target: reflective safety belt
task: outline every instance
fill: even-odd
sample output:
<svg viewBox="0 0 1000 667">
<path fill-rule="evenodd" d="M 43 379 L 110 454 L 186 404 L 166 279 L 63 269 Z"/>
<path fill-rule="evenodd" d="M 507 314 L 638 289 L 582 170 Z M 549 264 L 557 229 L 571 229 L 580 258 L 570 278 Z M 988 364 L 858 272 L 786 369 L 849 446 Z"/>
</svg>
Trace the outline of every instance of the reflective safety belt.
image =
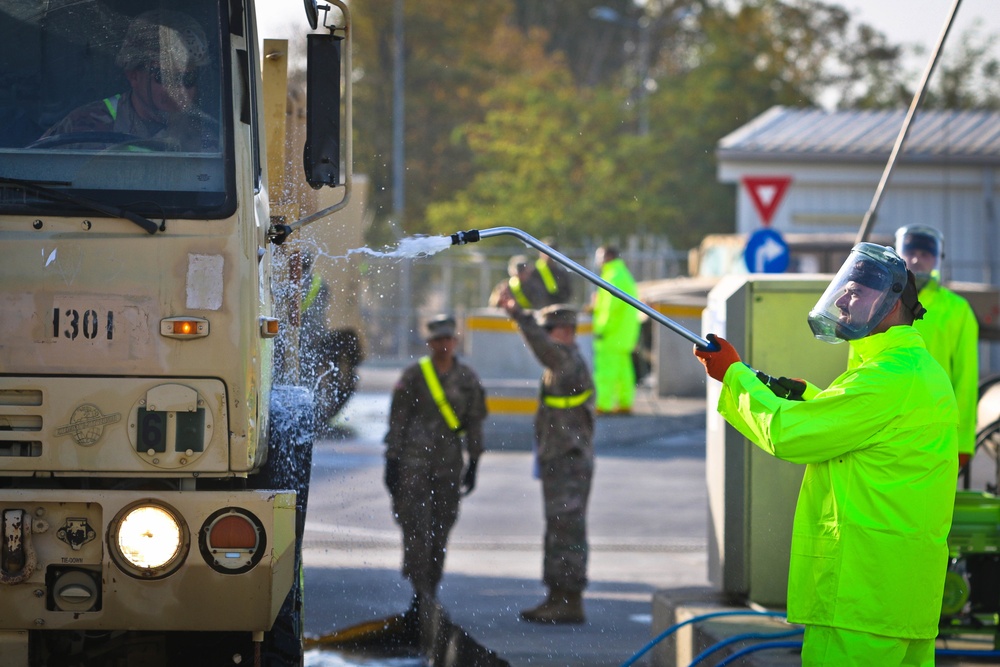
<svg viewBox="0 0 1000 667">
<path fill-rule="evenodd" d="M 461 434 L 464 430 L 453 409 L 448 402 L 444 391 L 430 357 L 424 356 L 419 359 L 419 363 L 424 378 L 432 397 L 447 425 L 453 432 Z"/>
<path fill-rule="evenodd" d="M 512 293 L 518 305 L 525 309 L 531 309 L 532 305 L 530 301 L 523 292 L 519 278 L 516 276 L 510 278 L 508 282 Z"/>
<path fill-rule="evenodd" d="M 117 118 L 118 106 L 122 96 L 120 93 L 104 99 L 103 102 L 112 120 L 112 124 Z M 126 150 L 132 152 L 150 152 L 154 149 L 140 146 L 130 146 L 126 146 Z"/>
<path fill-rule="evenodd" d="M 118 104 L 122 94 L 118 94 L 104 99 L 103 102 L 111 117 L 112 121 L 116 120 L 117 116 Z"/>
<path fill-rule="evenodd" d="M 546 289 L 549 294 L 555 295 L 558 290 L 558 286 L 549 266 L 548 263 L 539 258 L 536 262 L 535 265 L 536 270 L 542 279 Z"/>
<path fill-rule="evenodd" d="M 543 403 L 548 407 L 559 409 L 568 409 L 577 407 L 584 404 L 589 398 L 593 394 L 593 390 L 588 390 L 580 394 L 569 396 L 559 396 L 543 395 Z"/>
<path fill-rule="evenodd" d="M 305 313 L 314 302 L 318 295 L 322 286 L 322 279 L 320 275 L 313 272 L 309 289 L 302 302 L 300 308 L 300 313 Z"/>
</svg>

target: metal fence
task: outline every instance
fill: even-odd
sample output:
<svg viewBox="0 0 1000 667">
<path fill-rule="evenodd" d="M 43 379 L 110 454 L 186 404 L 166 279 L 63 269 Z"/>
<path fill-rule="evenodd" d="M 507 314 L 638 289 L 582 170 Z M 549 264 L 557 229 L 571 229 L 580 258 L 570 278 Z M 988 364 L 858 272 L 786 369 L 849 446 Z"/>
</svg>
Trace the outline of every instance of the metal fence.
<svg viewBox="0 0 1000 667">
<path fill-rule="evenodd" d="M 450 312 L 461 318 L 475 309 L 487 307 L 490 293 L 499 282 L 507 279 L 507 263 L 512 254 L 525 254 L 533 258 L 535 251 L 518 243 L 494 243 L 490 239 L 476 244 L 449 248 L 427 258 L 366 257 L 361 269 L 361 306 L 366 328 L 368 359 L 407 359 L 425 349 L 420 324 L 435 313 Z M 615 245 L 637 281 L 662 279 L 682 275 L 686 271 L 687 253 L 675 250 L 664 236 L 645 235 L 587 241 L 573 248 L 560 245 L 557 249 L 572 260 L 595 272 L 593 257 L 598 246 L 604 244 Z M 573 303 L 580 307 L 589 303 L 596 287 L 584 278 L 575 275 Z"/>
</svg>

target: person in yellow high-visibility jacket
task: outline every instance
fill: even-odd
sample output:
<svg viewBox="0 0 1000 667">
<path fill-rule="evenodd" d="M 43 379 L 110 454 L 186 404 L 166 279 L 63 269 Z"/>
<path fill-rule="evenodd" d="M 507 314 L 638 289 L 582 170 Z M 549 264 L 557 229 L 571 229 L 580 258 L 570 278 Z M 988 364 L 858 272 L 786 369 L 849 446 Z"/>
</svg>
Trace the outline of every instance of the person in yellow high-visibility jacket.
<svg viewBox="0 0 1000 667">
<path fill-rule="evenodd" d="M 928 315 L 914 325 L 924 338 L 928 351 L 942 366 L 952 382 L 959 410 L 958 447 L 960 466 L 964 466 L 973 455 L 975 448 L 979 378 L 978 344 L 979 328 L 972 306 L 962 297 L 941 285 L 940 263 L 943 258 L 943 234 L 932 226 L 910 225 L 896 231 L 896 249 L 915 276 L 919 299 L 928 311 Z"/>
<path fill-rule="evenodd" d="M 922 225 L 908 225 L 896 230 L 895 249 L 914 274 L 919 301 L 928 311 L 925 317 L 913 324 L 923 337 L 929 353 L 944 368 L 954 389 L 959 410 L 958 441 L 959 467 L 965 466 L 975 453 L 979 377 L 978 347 L 979 327 L 973 310 L 964 298 L 942 286 L 940 266 L 943 256 L 943 234 L 933 227 Z M 848 363 L 848 369 L 860 363 L 853 350 Z"/>
<path fill-rule="evenodd" d="M 598 414 L 630 414 L 634 402 L 636 382 L 632 354 L 638 343 L 641 325 L 641 314 L 628 304 L 602 289 L 598 289 L 594 298 L 592 318 L 594 365 L 593 377 L 596 388 L 596 408 Z M 632 275 L 614 246 L 602 246 L 596 251 L 595 262 L 600 268 L 600 277 L 623 292 L 634 298 L 638 297 L 637 286 Z"/>
<path fill-rule="evenodd" d="M 947 539 L 952 519 L 957 471 L 957 406 L 948 376 L 928 352 L 912 322 L 923 315 L 912 274 L 892 248 L 863 243 L 855 249 L 808 317 L 815 336 L 826 341 L 848 340 L 861 360 L 824 390 L 803 381 L 768 377 L 742 363 L 731 343 L 710 335 L 720 345 L 717 351 L 694 349 L 710 376 L 724 383 L 717 410 L 737 429 L 764 451 L 784 460 L 807 464 L 794 517 L 788 588 L 787 621 L 804 625 L 803 666 L 933 666 L 948 555 Z"/>
</svg>

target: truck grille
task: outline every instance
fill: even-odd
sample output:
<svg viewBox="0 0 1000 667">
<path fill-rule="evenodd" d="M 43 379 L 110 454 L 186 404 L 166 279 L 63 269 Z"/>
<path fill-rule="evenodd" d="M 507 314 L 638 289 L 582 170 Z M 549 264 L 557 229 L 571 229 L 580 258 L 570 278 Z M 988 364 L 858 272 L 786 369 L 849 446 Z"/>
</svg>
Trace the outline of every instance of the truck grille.
<svg viewBox="0 0 1000 667">
<path fill-rule="evenodd" d="M 42 452 L 42 443 L 39 439 L 42 428 L 42 391 L 36 390 L 0 389 L 0 457 L 40 457 Z"/>
</svg>

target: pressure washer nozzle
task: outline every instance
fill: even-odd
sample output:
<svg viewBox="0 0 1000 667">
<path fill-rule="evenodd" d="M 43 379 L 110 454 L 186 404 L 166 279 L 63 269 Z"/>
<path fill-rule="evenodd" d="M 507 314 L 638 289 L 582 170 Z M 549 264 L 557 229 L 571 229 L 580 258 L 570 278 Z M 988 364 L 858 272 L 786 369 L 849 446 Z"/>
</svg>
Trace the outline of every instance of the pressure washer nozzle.
<svg viewBox="0 0 1000 667">
<path fill-rule="evenodd" d="M 478 242 L 480 239 L 480 234 L 479 230 L 472 229 L 464 232 L 460 231 L 453 234 L 451 236 L 452 245 L 461 245 L 474 242 Z"/>
</svg>

